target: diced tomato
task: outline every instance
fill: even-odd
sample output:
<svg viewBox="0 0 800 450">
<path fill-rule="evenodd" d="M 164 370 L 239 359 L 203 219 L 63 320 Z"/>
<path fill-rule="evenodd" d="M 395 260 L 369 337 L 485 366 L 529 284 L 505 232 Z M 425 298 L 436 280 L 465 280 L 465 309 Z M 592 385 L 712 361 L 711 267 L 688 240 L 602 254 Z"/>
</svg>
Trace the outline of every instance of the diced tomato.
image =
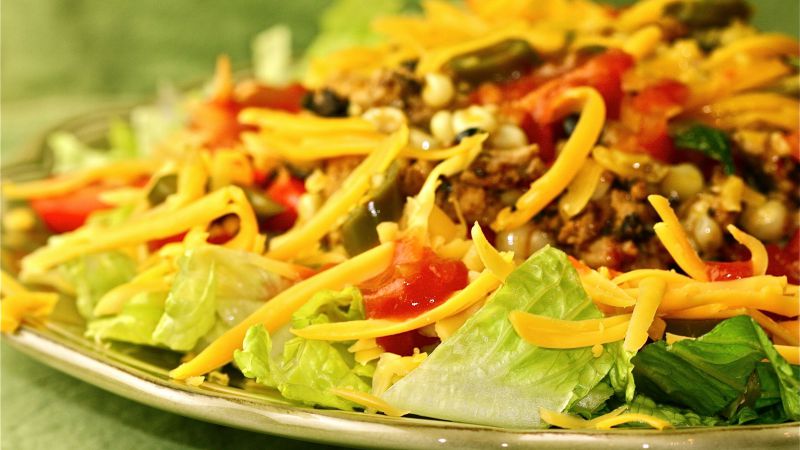
<svg viewBox="0 0 800 450">
<path fill-rule="evenodd" d="M 306 91 L 301 85 L 296 83 L 285 87 L 278 88 L 261 85 L 253 81 L 247 81 L 235 86 L 229 60 L 225 57 L 220 57 L 218 61 L 213 86 L 213 91 L 209 99 L 196 107 L 191 113 L 190 126 L 204 135 L 204 143 L 213 149 L 231 146 L 239 142 L 239 137 L 242 132 L 254 129 L 239 122 L 238 116 L 242 109 L 249 107 L 256 107 L 274 109 L 295 113 L 300 111 L 302 98 Z"/>
<path fill-rule="evenodd" d="M 72 231 L 82 226 L 90 214 L 96 211 L 112 207 L 99 199 L 101 193 L 109 188 L 97 183 L 60 196 L 34 199 L 30 200 L 30 205 L 49 230 L 55 233 L 62 233 Z"/>
<path fill-rule="evenodd" d="M 784 138 L 789 146 L 790 150 L 790 155 L 795 161 L 800 162 L 800 131 L 796 131 L 792 133 L 785 135 Z"/>
<path fill-rule="evenodd" d="M 268 230 L 279 231 L 285 231 L 291 228 L 294 224 L 297 218 L 297 207 L 301 196 L 306 192 L 303 180 L 293 177 L 285 171 L 281 171 L 272 183 L 267 190 L 267 194 L 271 199 L 285 207 L 284 211 L 268 219 L 265 225 Z"/>
<path fill-rule="evenodd" d="M 750 261 L 736 261 L 732 262 L 706 262 L 706 272 L 709 278 L 709 281 L 726 281 L 750 277 L 754 275 L 752 264 Z"/>
<path fill-rule="evenodd" d="M 441 342 L 438 337 L 431 337 L 422 335 L 416 329 L 395 335 L 380 337 L 376 338 L 376 342 L 387 352 L 395 353 L 401 356 L 412 356 L 416 347 L 418 349 Z"/>
<path fill-rule="evenodd" d="M 623 74 L 633 65 L 634 61 L 632 57 L 621 50 L 612 49 L 590 59 L 584 64 L 561 76 L 549 81 L 523 97 L 518 101 L 518 106 L 529 113 L 532 120 L 523 124 L 523 128 L 529 135 L 530 140 L 539 144 L 542 157 L 546 160 L 554 158 L 555 138 L 553 127 L 557 120 L 556 101 L 564 91 L 570 88 L 581 86 L 587 86 L 595 88 L 601 95 L 605 101 L 608 117 L 614 119 L 618 117 L 623 94 L 621 82 Z"/>
<path fill-rule="evenodd" d="M 668 133 L 668 120 L 687 99 L 689 95 L 689 89 L 682 83 L 672 80 L 663 80 L 644 89 L 636 95 L 626 98 L 622 104 L 622 120 L 630 133 L 627 140 L 623 139 L 619 147 L 632 152 L 643 151 L 662 162 L 674 162 L 675 150 L 671 139 Z"/>
<path fill-rule="evenodd" d="M 186 236 L 186 232 L 184 232 L 176 235 L 150 241 L 149 240 L 147 244 L 149 252 L 152 253 L 157 251 L 167 244 L 173 243 L 182 242 L 185 236 Z"/>
<path fill-rule="evenodd" d="M 409 239 L 398 241 L 392 263 L 383 273 L 363 283 L 360 287 L 364 297 L 366 316 L 372 318 L 381 318 L 402 319 L 416 316 L 446 301 L 452 293 L 464 288 L 468 282 L 468 270 L 461 261 L 444 259 L 435 254 L 430 248 L 422 246 L 419 242 Z"/>
<path fill-rule="evenodd" d="M 768 254 L 769 264 L 768 262 L 767 274 L 778 276 L 786 276 L 789 282 L 793 284 L 800 284 L 800 229 L 797 229 L 791 239 L 785 246 L 781 247 L 776 244 L 770 244 L 766 246 Z"/>
</svg>

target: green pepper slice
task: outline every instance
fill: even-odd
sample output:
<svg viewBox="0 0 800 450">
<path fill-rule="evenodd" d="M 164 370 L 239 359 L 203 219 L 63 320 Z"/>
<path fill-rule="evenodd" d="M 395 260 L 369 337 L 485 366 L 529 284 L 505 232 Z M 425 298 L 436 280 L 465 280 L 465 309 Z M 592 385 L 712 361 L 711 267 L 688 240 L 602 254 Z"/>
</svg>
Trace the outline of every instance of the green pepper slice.
<svg viewBox="0 0 800 450">
<path fill-rule="evenodd" d="M 376 226 L 382 222 L 398 220 L 402 214 L 404 204 L 399 185 L 399 169 L 397 164 L 393 164 L 386 173 L 384 181 L 368 195 L 369 199 L 365 204 L 360 205 L 351 212 L 341 228 L 344 247 L 350 256 L 354 256 L 378 245 L 379 241 Z"/>
<path fill-rule="evenodd" d="M 517 73 L 529 70 L 540 63 L 540 58 L 527 41 L 520 39 L 509 39 L 482 49 L 456 56 L 447 63 L 446 67 L 457 79 L 475 84 L 486 81 L 501 81 L 513 77 Z"/>
</svg>

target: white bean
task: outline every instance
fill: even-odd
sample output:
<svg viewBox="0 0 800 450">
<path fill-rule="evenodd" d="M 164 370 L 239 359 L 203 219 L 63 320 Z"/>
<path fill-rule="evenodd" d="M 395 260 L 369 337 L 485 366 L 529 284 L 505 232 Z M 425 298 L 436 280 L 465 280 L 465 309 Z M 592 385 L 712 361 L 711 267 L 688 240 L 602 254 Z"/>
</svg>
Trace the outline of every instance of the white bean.
<svg viewBox="0 0 800 450">
<path fill-rule="evenodd" d="M 681 200 L 687 200 L 702 190 L 704 186 L 704 179 L 702 174 L 698 168 L 691 164 L 679 164 L 671 167 L 661 183 L 661 190 L 664 195 L 671 198 L 676 197 Z"/>
<path fill-rule="evenodd" d="M 510 149 L 522 147 L 528 144 L 527 136 L 525 135 L 524 131 L 514 124 L 502 124 L 497 129 L 489 138 L 489 142 L 492 148 L 503 149 Z"/>
<path fill-rule="evenodd" d="M 446 75 L 435 73 L 425 75 L 425 85 L 422 92 L 422 99 L 425 104 L 434 108 L 439 108 L 448 104 L 454 96 L 454 87 L 450 78 Z"/>
<path fill-rule="evenodd" d="M 405 114 L 400 109 L 393 107 L 374 107 L 366 111 L 362 116 L 363 119 L 373 123 L 380 132 L 391 133 L 399 129 L 403 124 L 408 123 Z"/>
<path fill-rule="evenodd" d="M 453 140 L 456 134 L 453 128 L 453 115 L 450 111 L 442 110 L 435 113 L 432 117 L 430 123 L 430 129 L 433 136 L 443 145 L 449 145 Z"/>
<path fill-rule="evenodd" d="M 478 128 L 491 134 L 497 127 L 497 122 L 493 113 L 486 108 L 477 105 L 473 105 L 465 109 L 459 110 L 453 113 L 452 124 L 453 129 L 456 134 L 471 128 Z"/>
<path fill-rule="evenodd" d="M 788 213 L 784 204 L 777 200 L 772 199 L 758 206 L 748 206 L 745 211 L 742 217 L 742 224 L 746 231 L 759 239 L 766 241 L 777 241 L 783 236 Z"/>
<path fill-rule="evenodd" d="M 700 250 L 706 253 L 713 252 L 722 244 L 723 236 L 719 226 L 713 219 L 706 214 L 701 214 L 694 223 L 693 232 L 695 240 Z"/>
</svg>

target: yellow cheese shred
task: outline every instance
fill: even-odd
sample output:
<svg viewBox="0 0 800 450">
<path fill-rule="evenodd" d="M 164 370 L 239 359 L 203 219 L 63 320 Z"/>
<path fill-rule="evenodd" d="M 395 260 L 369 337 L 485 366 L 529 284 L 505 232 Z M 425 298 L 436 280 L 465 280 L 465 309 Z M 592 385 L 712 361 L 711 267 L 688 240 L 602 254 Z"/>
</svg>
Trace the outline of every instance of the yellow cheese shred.
<svg viewBox="0 0 800 450">
<path fill-rule="evenodd" d="M 435 323 L 434 329 L 437 336 L 443 341 L 447 339 L 451 336 L 471 317 L 485 304 L 485 299 L 474 304 L 468 308 L 454 315 L 440 320 Z"/>
<path fill-rule="evenodd" d="M 613 411 L 588 421 L 580 417 L 541 408 L 539 409 L 541 419 L 551 425 L 566 429 L 588 429 L 607 430 L 619 425 L 633 422 L 644 423 L 656 429 L 660 430 L 673 427 L 668 421 L 653 416 L 637 413 L 624 413 L 628 406 L 623 406 Z"/>
<path fill-rule="evenodd" d="M 395 321 L 384 319 L 371 319 L 343 322 L 312 325 L 304 328 L 290 330 L 296 335 L 308 339 L 338 341 L 372 338 L 397 334 L 421 328 L 462 311 L 479 301 L 500 285 L 500 281 L 488 271 L 484 271 L 464 289 L 455 293 L 445 302 L 436 307 L 417 316 L 403 321 Z"/>
<path fill-rule="evenodd" d="M 134 281 L 120 285 L 112 289 L 101 297 L 94 309 L 93 313 L 97 316 L 116 314 L 120 312 L 128 301 L 137 294 L 152 292 L 166 292 L 170 290 L 172 283 L 171 279 L 162 277 L 158 279 L 144 280 Z"/>
<path fill-rule="evenodd" d="M 786 54 L 796 56 L 800 55 L 800 46 L 797 40 L 784 35 L 765 33 L 738 39 L 727 45 L 716 49 L 706 61 L 705 65 L 710 68 L 716 67 L 724 64 L 738 57 L 745 55 L 751 57 L 772 57 Z"/>
<path fill-rule="evenodd" d="M 278 130 L 284 133 L 290 133 L 304 136 L 310 134 L 323 135 L 331 133 L 358 132 L 375 132 L 375 124 L 364 119 L 356 117 L 342 118 L 323 118 L 308 114 L 294 114 L 275 110 L 256 108 L 246 108 L 239 115 L 240 122 L 247 125 L 254 125 L 262 128 Z"/>
<path fill-rule="evenodd" d="M 761 241 L 754 237 L 740 230 L 732 224 L 727 225 L 728 232 L 733 236 L 735 240 L 747 248 L 751 255 L 751 263 L 754 276 L 755 275 L 765 275 L 768 264 L 768 255 L 765 247 Z"/>
<path fill-rule="evenodd" d="M 748 308 L 746 313 L 749 315 L 763 328 L 767 331 L 774 337 L 778 337 L 792 346 L 800 346 L 800 337 L 792 333 L 787 329 L 783 327 L 771 318 L 756 309 Z"/>
<path fill-rule="evenodd" d="M 205 374 L 231 361 L 234 351 L 241 348 L 243 339 L 249 327 L 262 323 L 270 334 L 290 321 L 292 314 L 315 294 L 324 289 L 341 289 L 348 285 L 358 284 L 383 272 L 389 264 L 394 254 L 395 243 L 385 243 L 294 285 L 277 295 L 237 325 L 229 330 L 211 344 L 193 359 L 183 364 L 169 373 L 172 378 L 179 379 Z"/>
<path fill-rule="evenodd" d="M 600 304 L 616 307 L 629 307 L 634 305 L 636 300 L 624 290 L 615 283 L 594 270 L 583 270 L 579 272 L 582 285 L 593 302 Z"/>
<path fill-rule="evenodd" d="M 2 315 L 0 322 L 0 331 L 8 333 L 15 331 L 26 318 L 42 318 L 51 314 L 59 298 L 57 293 L 31 291 L 19 283 L 9 274 L 4 271 L 0 270 L 0 293 L 2 297 L 0 304 Z"/>
<path fill-rule="evenodd" d="M 473 243 L 484 266 L 501 281 L 504 281 L 510 273 L 514 271 L 516 267 L 513 261 L 513 252 L 502 254 L 493 247 L 488 241 L 477 221 L 471 229 L 471 235 Z"/>
<path fill-rule="evenodd" d="M 625 338 L 631 319 L 631 315 L 627 314 L 598 319 L 590 319 L 578 321 L 562 320 L 528 313 L 521 311 L 512 311 L 509 315 L 509 320 L 519 336 L 528 342 L 539 347 L 565 349 L 586 347 L 618 341 Z"/>
<path fill-rule="evenodd" d="M 651 54 L 661 42 L 663 35 L 660 27 L 656 25 L 649 25 L 638 30 L 625 40 L 622 46 L 622 50 L 634 57 L 637 61 Z"/>
<path fill-rule="evenodd" d="M 441 182 L 439 177 L 446 176 L 451 176 L 466 169 L 480 152 L 482 148 L 482 144 L 488 137 L 488 133 L 481 133 L 467 138 L 456 147 L 461 151 L 440 163 L 430 172 L 417 196 L 408 200 L 408 206 L 407 233 L 415 236 L 424 242 L 428 241 L 428 225 L 432 211 L 435 205 L 436 191 Z"/>
<path fill-rule="evenodd" d="M 666 289 L 666 283 L 661 278 L 646 278 L 639 284 L 640 293 L 633 311 L 623 345 L 624 351 L 633 352 L 637 351 L 646 343 L 648 336 L 648 332 L 655 317 L 656 312 Z"/>
<path fill-rule="evenodd" d="M 35 181 L 19 184 L 12 182 L 3 182 L 3 195 L 8 200 L 44 198 L 63 195 L 107 178 L 114 181 L 130 180 L 153 173 L 159 167 L 160 162 L 152 160 L 127 160 L 109 164 L 99 167 L 89 168 L 79 172 L 64 175 L 49 179 Z"/>
<path fill-rule="evenodd" d="M 563 217 L 568 218 L 574 217 L 578 214 L 585 208 L 595 191 L 601 179 L 603 168 L 592 159 L 587 159 L 574 178 L 567 187 L 565 193 L 559 200 L 559 210 Z"/>
<path fill-rule="evenodd" d="M 497 231 L 518 228 L 543 209 L 567 187 L 577 174 L 593 147 L 604 125 L 606 112 L 604 100 L 596 90 L 586 87 L 568 89 L 559 100 L 558 109 L 578 105 L 582 111 L 575 130 L 566 143 L 550 169 L 542 176 L 533 182 L 528 190 L 515 203 L 516 210 L 507 207 L 500 211 L 491 228 Z"/>
<path fill-rule="evenodd" d="M 343 183 L 342 187 L 334 193 L 311 219 L 272 241 L 267 256 L 274 259 L 285 260 L 295 258 L 304 251 L 316 245 L 321 238 L 337 226 L 341 218 L 345 216 L 361 199 L 370 187 L 373 176 L 384 172 L 408 141 L 408 128 L 404 126 L 390 138 L 385 146 L 377 150 L 365 159 L 347 178 Z"/>
<path fill-rule="evenodd" d="M 679 266 L 689 275 L 697 281 L 708 281 L 705 263 L 699 257 L 689 241 L 683 228 L 666 198 L 658 195 L 651 195 L 647 198 L 660 217 L 662 221 L 654 226 L 654 230 L 658 238 Z"/>
<path fill-rule="evenodd" d="M 389 353 L 382 354 L 376 366 L 372 383 L 372 395 L 379 396 L 386 392 L 393 384 L 419 366 L 427 358 L 427 353 L 421 353 L 415 349 L 414 355 L 401 357 L 400 355 Z"/>
<path fill-rule="evenodd" d="M 404 416 L 410 412 L 408 411 L 398 409 L 390 405 L 382 399 L 369 393 L 342 388 L 333 388 L 328 391 L 342 398 L 362 406 L 366 409 L 376 410 L 382 412 L 388 416 L 396 417 Z"/>
<path fill-rule="evenodd" d="M 208 194 L 200 199 L 174 211 L 163 211 L 156 214 L 144 215 L 113 228 L 91 233 L 74 233 L 65 235 L 58 243 L 38 249 L 22 259 L 23 274 L 41 272 L 81 255 L 99 252 L 142 243 L 179 234 L 197 225 L 206 225 L 217 218 L 229 214 L 236 214 L 240 217 L 239 232 L 224 246 L 251 250 L 258 231 L 258 226 L 253 212 L 242 190 L 233 185 Z"/>
</svg>

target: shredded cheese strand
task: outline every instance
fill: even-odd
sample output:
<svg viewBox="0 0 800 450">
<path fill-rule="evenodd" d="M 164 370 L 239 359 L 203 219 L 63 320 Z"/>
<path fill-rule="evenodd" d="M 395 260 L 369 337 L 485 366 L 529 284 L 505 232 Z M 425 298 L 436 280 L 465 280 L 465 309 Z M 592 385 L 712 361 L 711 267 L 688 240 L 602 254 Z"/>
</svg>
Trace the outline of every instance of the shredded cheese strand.
<svg viewBox="0 0 800 450">
<path fill-rule="evenodd" d="M 64 195 L 94 183 L 107 179 L 116 181 L 133 179 L 153 173 L 159 166 L 161 162 L 150 160 L 127 160 L 109 164 L 104 166 L 89 168 L 79 172 L 68 174 L 54 178 L 19 184 L 11 182 L 3 183 L 3 196 L 8 200 L 45 198 Z"/>
<path fill-rule="evenodd" d="M 385 270 L 393 257 L 395 246 L 394 242 L 380 245 L 327 270 L 315 275 L 292 286 L 277 295 L 237 325 L 229 330 L 203 350 L 199 355 L 170 372 L 172 378 L 181 380 L 207 373 L 231 361 L 234 351 L 241 348 L 243 338 L 250 327 L 257 324 L 263 324 L 269 333 L 273 332 L 290 321 L 291 315 L 315 294 L 324 289 L 341 289 L 348 285 L 354 285 L 376 276 Z"/>
<path fill-rule="evenodd" d="M 282 235 L 271 242 L 268 257 L 280 260 L 286 260 L 298 257 L 304 251 L 317 244 L 319 240 L 326 234 L 337 227 L 341 218 L 345 216 L 361 199 L 370 187 L 373 175 L 383 173 L 406 144 L 408 139 L 408 128 L 404 126 L 389 139 L 384 147 L 377 150 L 365 159 L 347 178 L 342 185 L 325 203 L 310 220 Z"/>
<path fill-rule="evenodd" d="M 729 224 L 726 229 L 734 238 L 738 242 L 747 248 L 751 255 L 751 263 L 753 274 L 757 276 L 766 274 L 768 263 L 768 255 L 765 247 L 761 241 L 754 237 L 742 231 L 732 224 Z"/>
<path fill-rule="evenodd" d="M 697 281 L 709 281 L 705 263 L 700 258 L 690 243 L 686 234 L 675 213 L 670 206 L 667 199 L 658 195 L 651 195 L 647 198 L 662 220 L 653 227 L 658 238 L 679 266 L 689 275 Z"/>
<path fill-rule="evenodd" d="M 475 280 L 471 282 L 462 290 L 455 293 L 445 302 L 415 317 L 402 321 L 395 321 L 384 319 L 371 319 L 343 322 L 312 325 L 304 328 L 290 330 L 296 335 L 308 339 L 332 341 L 342 341 L 380 337 L 402 333 L 423 327 L 460 312 L 479 301 L 500 285 L 496 277 L 488 271 L 484 271 Z"/>
<path fill-rule="evenodd" d="M 663 279 L 657 278 L 647 278 L 642 280 L 639 286 L 640 294 L 633 311 L 623 345 L 624 350 L 630 352 L 638 351 L 646 343 L 648 336 L 648 332 L 653 322 L 658 307 L 664 295 L 666 288 L 666 284 Z"/>
<path fill-rule="evenodd" d="M 579 105 L 581 112 L 576 128 L 566 143 L 550 169 L 542 176 L 533 182 L 528 190 L 515 203 L 516 210 L 507 207 L 500 211 L 491 227 L 496 231 L 518 228 L 543 209 L 567 187 L 577 174 L 594 146 L 604 125 L 606 113 L 604 100 L 594 88 L 580 87 L 567 90 L 558 101 L 557 109 Z"/>
<path fill-rule="evenodd" d="M 505 281 L 508 275 L 516 269 L 513 259 L 513 252 L 502 254 L 493 247 L 488 241 L 478 223 L 476 221 L 471 230 L 471 236 L 475 247 L 481 260 L 486 268 L 500 281 Z"/>
<path fill-rule="evenodd" d="M 342 388 L 331 388 L 329 392 L 340 397 L 362 406 L 367 409 L 372 409 L 382 412 L 388 416 L 395 417 L 400 417 L 410 413 L 407 411 L 398 409 L 390 405 L 382 399 L 374 395 L 368 393 Z"/>
</svg>

